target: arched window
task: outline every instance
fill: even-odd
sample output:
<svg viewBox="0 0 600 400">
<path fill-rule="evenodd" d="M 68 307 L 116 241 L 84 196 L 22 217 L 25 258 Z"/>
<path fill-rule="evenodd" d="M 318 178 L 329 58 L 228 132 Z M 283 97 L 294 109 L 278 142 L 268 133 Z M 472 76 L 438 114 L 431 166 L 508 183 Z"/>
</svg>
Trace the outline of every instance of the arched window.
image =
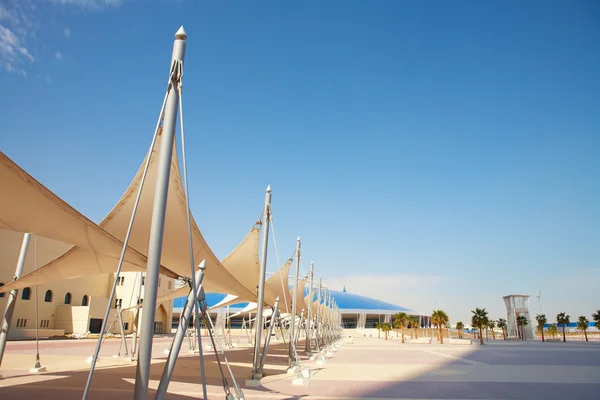
<svg viewBox="0 0 600 400">
<path fill-rule="evenodd" d="M 71 304 L 72 297 L 71 293 L 66 293 L 64 300 L 64 304 Z"/>
<path fill-rule="evenodd" d="M 22 294 L 22 300 L 30 300 L 31 294 L 31 289 L 28 287 L 27 287 L 23 289 Z"/>
<path fill-rule="evenodd" d="M 81 305 L 83 306 L 87 306 L 88 304 L 88 296 L 86 295 L 84 295 L 82 299 L 82 301 Z"/>
<path fill-rule="evenodd" d="M 44 301 L 47 302 L 52 302 L 53 298 L 53 294 L 51 290 L 47 290 L 45 294 L 45 298 Z"/>
<path fill-rule="evenodd" d="M 5 293 L 3 292 L 1 293 L 0 294 L 0 298 L 4 298 L 5 297 Z M 0 282 L 0 287 L 5 286 L 3 285 L 5 284 Z"/>
</svg>

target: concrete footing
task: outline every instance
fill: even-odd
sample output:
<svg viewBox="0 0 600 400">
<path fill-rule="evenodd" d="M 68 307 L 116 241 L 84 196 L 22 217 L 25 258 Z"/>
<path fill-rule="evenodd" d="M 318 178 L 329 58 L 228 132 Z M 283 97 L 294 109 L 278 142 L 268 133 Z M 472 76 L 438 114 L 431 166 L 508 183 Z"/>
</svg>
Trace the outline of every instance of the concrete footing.
<svg viewBox="0 0 600 400">
<path fill-rule="evenodd" d="M 37 373 L 46 372 L 47 370 L 45 366 L 40 366 L 42 367 L 35 367 L 30 369 L 29 372 L 32 373 Z"/>
<path fill-rule="evenodd" d="M 292 380 L 292 385 L 299 386 L 309 386 L 309 379 L 301 376 L 299 376 Z"/>
<path fill-rule="evenodd" d="M 261 385 L 261 384 L 260 380 L 252 379 L 247 379 L 245 382 L 245 387 L 260 387 Z"/>
</svg>

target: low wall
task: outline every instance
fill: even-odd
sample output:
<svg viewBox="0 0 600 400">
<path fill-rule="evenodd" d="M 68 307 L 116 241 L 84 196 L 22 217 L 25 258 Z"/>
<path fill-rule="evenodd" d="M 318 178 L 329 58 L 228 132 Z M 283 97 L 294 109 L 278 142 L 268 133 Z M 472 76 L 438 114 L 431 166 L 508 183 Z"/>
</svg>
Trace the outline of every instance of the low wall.
<svg viewBox="0 0 600 400">
<path fill-rule="evenodd" d="M 450 338 L 452 339 L 448 339 L 448 343 L 452 345 L 470 345 L 472 344 L 472 340 L 470 339 L 462 339 Z"/>
<path fill-rule="evenodd" d="M 11 328 L 8 335 L 8 339 L 35 339 L 36 335 L 36 329 L 31 329 Z M 46 338 L 56 336 L 64 336 L 64 329 L 51 329 L 41 328 L 38 332 L 40 338 Z"/>
<path fill-rule="evenodd" d="M 415 339 L 414 339 L 409 342 L 412 344 L 431 344 L 432 340 L 431 338 L 423 337 Z"/>
</svg>

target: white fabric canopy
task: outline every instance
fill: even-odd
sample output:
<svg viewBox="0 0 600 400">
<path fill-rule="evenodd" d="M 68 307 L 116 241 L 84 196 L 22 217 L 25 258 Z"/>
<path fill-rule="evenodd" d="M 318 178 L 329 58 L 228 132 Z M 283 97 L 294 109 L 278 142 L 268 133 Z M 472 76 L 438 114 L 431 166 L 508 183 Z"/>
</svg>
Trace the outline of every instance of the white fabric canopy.
<svg viewBox="0 0 600 400">
<path fill-rule="evenodd" d="M 245 299 L 230 293 L 220 302 L 210 308 L 217 308 L 239 303 L 257 301 L 258 286 L 260 275 L 260 264 L 258 254 L 259 235 L 260 230 L 258 222 L 242 242 L 222 261 L 223 267 L 229 272 L 249 291 L 253 293 L 253 296 Z M 264 296 L 264 303 L 272 306 L 275 302 L 276 297 L 272 292 L 267 285 L 265 285 Z"/>
<path fill-rule="evenodd" d="M 273 303 L 266 303 L 270 306 L 274 306 L 277 296 L 280 300 L 279 307 L 280 310 L 285 311 L 285 299 L 291 299 L 289 292 L 286 291 L 286 296 L 284 300 L 284 292 L 283 288 L 288 286 L 288 277 L 289 269 L 292 261 L 290 258 L 280 269 L 265 281 L 265 300 L 266 298 L 266 293 L 270 292 L 273 297 Z M 240 313 L 255 311 L 257 309 L 257 305 L 256 301 L 245 300 L 233 295 L 228 295 L 225 299 L 210 308 L 226 307 L 224 306 L 248 302 L 249 304 Z"/>
<path fill-rule="evenodd" d="M 279 309 L 287 312 L 287 310 L 292 308 L 289 305 L 286 309 L 286 301 L 289 302 L 291 298 L 290 298 L 288 290 L 289 284 L 288 276 L 290 267 L 293 259 L 288 259 L 286 262 L 279 270 L 266 280 L 265 285 L 273 294 L 275 298 L 279 297 L 280 302 L 279 305 Z"/>
<path fill-rule="evenodd" d="M 145 268 L 146 260 L 141 254 L 147 254 L 157 171 L 157 162 L 162 140 L 161 129 L 153 150 L 146 158 L 125 193 L 116 205 L 99 225 L 105 230 L 117 238 L 124 239 L 128 226 L 141 180 L 146 159 L 150 156 L 150 164 L 129 243 L 130 247 L 136 250 L 137 263 Z M 174 146 L 171 168 L 161 263 L 166 268 L 163 272 L 173 271 L 172 276 L 189 276 L 191 272 L 190 265 L 187 229 L 187 213 L 183 188 L 176 150 Z M 64 254 L 39 270 L 22 278 L 10 285 L 10 289 L 53 280 L 66 279 L 116 271 L 117 262 L 99 265 L 96 255 L 83 250 L 84 247 L 98 249 L 95 242 L 91 243 L 83 239 L 90 237 L 93 230 L 75 226 L 69 226 L 71 234 L 67 237 L 55 237 L 58 240 L 77 245 Z M 192 238 L 195 263 L 206 259 L 207 270 L 203 283 L 206 291 L 228 293 L 250 298 L 254 295 L 228 272 L 208 246 L 192 217 Z M 17 198 L 27 206 L 17 210 L 36 210 L 35 217 L 42 217 L 40 213 L 47 212 L 46 222 L 38 232 L 31 230 L 29 226 L 17 226 L 16 221 L 3 219 L 1 223 L 12 229 L 21 229 L 42 235 L 64 230 L 65 220 L 69 215 L 63 211 L 48 207 L 35 207 L 29 199 L 35 196 L 34 190 L 29 190 Z M 99 230 L 93 237 L 102 245 L 111 238 L 116 242 L 115 249 L 108 254 L 118 259 L 120 251 L 119 241 L 107 234 L 101 235 L 103 231 Z M 0 196 L 4 201 L 0 205 L 3 214 L 12 212 L 13 208 L 19 207 L 16 197 L 8 197 L 14 201 L 9 202 L 5 201 L 5 196 Z M 7 194 L 19 182 L 14 180 L 6 183 Z M 94 225 L 81 214 L 78 220 L 89 223 L 82 225 L 88 228 Z M 137 270 L 126 264 L 122 271 Z M 62 201 L 62 209 L 70 208 Z M 5 185 L 4 176 L 0 176 L 2 184 Z"/>
<path fill-rule="evenodd" d="M 304 310 L 306 315 L 308 309 L 304 302 L 304 287 L 307 279 L 308 278 L 304 277 L 298 281 L 297 289 L 296 294 L 297 292 L 296 302 L 297 300 L 296 307 L 296 315 L 300 315 L 301 311 Z M 294 288 L 293 287 L 288 290 L 288 295 L 289 310 L 292 310 L 292 304 L 293 294 Z"/>
<path fill-rule="evenodd" d="M 57 196 L 28 174 L 2 152 L 0 152 L 0 209 L 0 229 L 16 232 L 26 232 L 70 245 L 78 245 L 88 264 L 89 274 L 105 273 L 114 270 L 123 248 L 122 241 L 88 219 Z M 74 270 L 58 269 L 48 272 L 47 267 L 38 270 L 36 279 L 30 279 L 25 282 L 7 284 L 1 288 L 2 292 L 35 284 L 40 284 L 53 280 L 59 280 L 67 277 L 77 277 L 85 275 L 78 272 L 82 265 Z M 139 271 L 144 269 L 147 261 L 145 255 L 129 247 L 125 256 L 125 265 L 128 270 Z M 1 266 L 13 270 L 15 265 Z"/>
</svg>

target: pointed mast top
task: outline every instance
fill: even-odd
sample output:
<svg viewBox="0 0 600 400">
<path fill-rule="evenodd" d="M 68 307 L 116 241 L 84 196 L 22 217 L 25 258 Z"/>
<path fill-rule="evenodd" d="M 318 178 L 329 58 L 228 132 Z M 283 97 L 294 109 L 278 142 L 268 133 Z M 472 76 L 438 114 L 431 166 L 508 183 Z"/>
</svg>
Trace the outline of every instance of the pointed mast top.
<svg viewBox="0 0 600 400">
<path fill-rule="evenodd" d="M 266 190 L 267 192 L 271 192 L 271 187 L 269 184 Z"/>
<path fill-rule="evenodd" d="M 187 35 L 184 29 L 183 24 L 176 33 L 175 36 L 176 39 L 185 40 L 187 39 Z"/>
</svg>

